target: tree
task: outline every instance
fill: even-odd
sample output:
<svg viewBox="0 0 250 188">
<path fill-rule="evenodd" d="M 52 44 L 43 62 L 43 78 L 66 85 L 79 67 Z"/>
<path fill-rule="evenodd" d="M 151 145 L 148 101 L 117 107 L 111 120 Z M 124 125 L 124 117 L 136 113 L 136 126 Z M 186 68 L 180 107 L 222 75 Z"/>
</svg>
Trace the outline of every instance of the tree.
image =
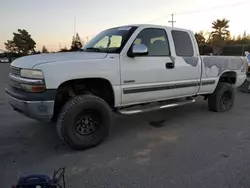
<svg viewBox="0 0 250 188">
<path fill-rule="evenodd" d="M 66 46 L 63 48 L 61 48 L 59 52 L 68 52 L 69 51 Z"/>
<path fill-rule="evenodd" d="M 245 30 L 242 36 L 240 35 L 236 38 L 235 43 L 236 44 L 237 44 L 240 45 L 238 44 L 244 45 L 248 44 L 249 46 L 250 42 L 250 36 L 246 34 L 246 32 Z"/>
<path fill-rule="evenodd" d="M 36 51 L 32 54 L 41 54 L 41 52 L 40 51 Z"/>
<path fill-rule="evenodd" d="M 206 40 L 203 32 L 201 31 L 197 33 L 195 33 L 195 37 L 199 46 L 202 45 L 204 45 L 206 42 Z"/>
<path fill-rule="evenodd" d="M 246 38 L 247 38 L 246 30 L 245 30 L 242 37 L 243 39 Z"/>
<path fill-rule="evenodd" d="M 10 52 L 17 53 L 21 55 L 26 55 L 31 54 L 35 52 L 36 42 L 32 39 L 30 34 L 24 29 L 18 29 L 18 32 L 12 34 L 14 35 L 12 40 L 7 40 L 7 41 L 5 44 L 4 42 L 6 50 Z"/>
<path fill-rule="evenodd" d="M 212 27 L 213 31 L 211 33 L 212 37 L 212 41 L 215 45 L 216 44 L 220 45 L 224 43 L 225 41 L 226 40 L 230 38 L 230 31 L 228 30 L 229 28 L 229 20 L 228 20 L 224 18 L 225 19 L 220 20 L 220 19 L 215 20 L 217 21 L 212 22 Z"/>
<path fill-rule="evenodd" d="M 242 39 L 241 35 L 239 35 L 237 36 L 235 41 L 241 41 Z"/>
<path fill-rule="evenodd" d="M 222 53 L 222 46 L 227 42 L 225 41 L 230 39 L 230 31 L 228 30 L 229 28 L 229 20 L 225 19 L 221 19 L 223 20 L 217 19 L 216 21 L 212 22 L 212 27 L 213 31 L 211 33 L 210 41 L 208 41 L 212 44 L 213 48 L 213 53 L 219 55 Z"/>
<path fill-rule="evenodd" d="M 43 45 L 42 49 L 42 53 L 49 53 L 46 47 Z"/>
<path fill-rule="evenodd" d="M 83 46 L 79 35 L 80 34 L 76 33 L 76 36 L 73 36 L 72 43 L 70 51 L 79 51 L 82 47 Z"/>
</svg>

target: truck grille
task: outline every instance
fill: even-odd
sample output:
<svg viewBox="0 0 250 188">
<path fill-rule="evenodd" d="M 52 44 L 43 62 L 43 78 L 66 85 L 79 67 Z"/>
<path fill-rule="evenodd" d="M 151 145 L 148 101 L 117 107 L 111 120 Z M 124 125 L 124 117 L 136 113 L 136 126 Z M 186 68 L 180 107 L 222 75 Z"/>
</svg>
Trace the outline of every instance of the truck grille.
<svg viewBox="0 0 250 188">
<path fill-rule="evenodd" d="M 21 84 L 20 82 L 14 80 L 10 80 L 11 85 L 17 88 L 20 88 Z"/>
<path fill-rule="evenodd" d="M 11 66 L 10 69 L 10 73 L 11 75 L 20 76 L 20 72 L 21 68 L 19 68 Z M 20 88 L 20 84 L 21 85 L 18 81 L 11 79 L 10 80 L 10 84 L 15 87 L 18 88 Z"/>
<path fill-rule="evenodd" d="M 10 73 L 13 75 L 20 76 L 20 72 L 21 68 L 19 68 L 11 66 L 10 69 Z"/>
</svg>

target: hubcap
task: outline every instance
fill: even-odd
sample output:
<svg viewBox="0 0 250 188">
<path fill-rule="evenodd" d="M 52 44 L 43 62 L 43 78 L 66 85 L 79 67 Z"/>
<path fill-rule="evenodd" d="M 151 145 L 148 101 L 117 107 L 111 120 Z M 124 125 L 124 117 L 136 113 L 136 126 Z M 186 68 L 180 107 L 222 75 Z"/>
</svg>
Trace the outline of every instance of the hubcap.
<svg viewBox="0 0 250 188">
<path fill-rule="evenodd" d="M 81 114 L 76 118 L 75 125 L 75 129 L 77 133 L 84 136 L 93 134 L 98 129 L 99 125 L 99 121 L 97 117 L 92 113 L 86 113 L 86 112 Z"/>
</svg>

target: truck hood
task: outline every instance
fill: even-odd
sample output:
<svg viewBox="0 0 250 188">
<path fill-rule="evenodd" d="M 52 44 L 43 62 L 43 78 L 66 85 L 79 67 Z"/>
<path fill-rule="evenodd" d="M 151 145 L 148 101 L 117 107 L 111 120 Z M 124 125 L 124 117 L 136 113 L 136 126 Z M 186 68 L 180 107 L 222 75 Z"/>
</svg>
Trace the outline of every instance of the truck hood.
<svg viewBox="0 0 250 188">
<path fill-rule="evenodd" d="M 86 52 L 59 52 L 61 53 L 56 53 L 40 54 L 27 56 L 19 58 L 15 60 L 11 63 L 11 67 L 12 66 L 23 68 L 27 68 L 31 69 L 32 68 L 36 65 L 46 63 L 51 63 L 61 61 L 76 61 L 80 60 L 97 59 L 102 59 L 106 57 L 107 53 Z"/>
</svg>

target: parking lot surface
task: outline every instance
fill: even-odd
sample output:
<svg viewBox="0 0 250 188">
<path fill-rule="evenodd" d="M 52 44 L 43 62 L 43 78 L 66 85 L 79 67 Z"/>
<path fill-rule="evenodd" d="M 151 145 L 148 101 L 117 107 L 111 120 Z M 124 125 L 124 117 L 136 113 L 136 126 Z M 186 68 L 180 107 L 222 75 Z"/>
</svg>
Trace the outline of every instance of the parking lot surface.
<svg viewBox="0 0 250 188">
<path fill-rule="evenodd" d="M 206 187 L 210 188 L 214 187 L 218 188 L 225 187 L 231 188 L 250 187 L 250 94 L 237 91 L 237 97 L 235 105 L 231 111 L 223 113 L 214 113 L 207 110 L 207 101 L 197 97 L 197 102 L 191 105 L 143 114 L 130 116 L 122 116 L 114 114 L 114 123 L 112 127 L 110 137 L 103 143 L 97 147 L 84 151 L 74 151 L 63 145 L 57 135 L 54 124 L 43 124 L 25 117 L 12 110 L 5 99 L 4 89 L 8 81 L 9 64 L 0 64 L 0 180 L 0 188 L 7 188 L 16 183 L 18 177 L 35 173 L 45 173 L 52 174 L 54 169 L 66 166 L 66 183 L 68 188 L 107 187 L 150 187 L 179 188 L 194 187 L 201 188 Z"/>
</svg>

